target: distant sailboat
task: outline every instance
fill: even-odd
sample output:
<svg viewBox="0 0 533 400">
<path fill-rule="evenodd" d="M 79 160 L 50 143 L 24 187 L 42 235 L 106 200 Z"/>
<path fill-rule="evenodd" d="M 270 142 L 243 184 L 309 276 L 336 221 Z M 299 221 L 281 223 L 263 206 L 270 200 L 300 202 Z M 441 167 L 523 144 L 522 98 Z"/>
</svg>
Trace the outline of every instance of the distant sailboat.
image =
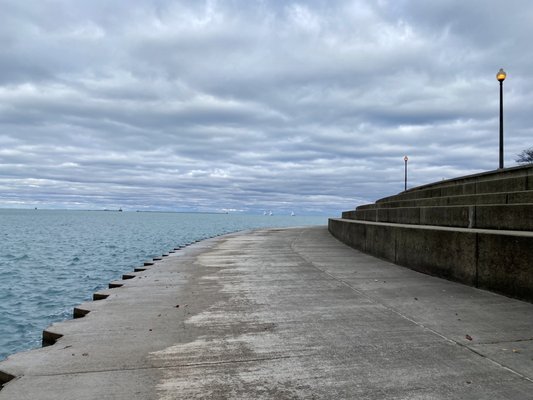
<svg viewBox="0 0 533 400">
<path fill-rule="evenodd" d="M 267 215 L 267 211 L 264 211 L 263 215 L 266 216 Z"/>
<path fill-rule="evenodd" d="M 293 212 L 291 212 L 291 216 L 295 216 L 295 213 Z"/>
<path fill-rule="evenodd" d="M 270 210 L 269 212 L 269 216 L 272 216 L 273 214 L 274 213 Z"/>
</svg>

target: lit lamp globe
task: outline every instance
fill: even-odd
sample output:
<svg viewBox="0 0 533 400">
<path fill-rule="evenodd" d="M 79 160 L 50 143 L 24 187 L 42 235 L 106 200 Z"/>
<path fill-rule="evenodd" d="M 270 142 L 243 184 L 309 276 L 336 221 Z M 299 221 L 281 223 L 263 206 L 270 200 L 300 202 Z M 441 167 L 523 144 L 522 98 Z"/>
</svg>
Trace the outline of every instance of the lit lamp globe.
<svg viewBox="0 0 533 400">
<path fill-rule="evenodd" d="M 502 69 L 500 69 L 497 74 L 496 76 L 498 81 L 501 82 L 503 82 L 505 80 L 506 76 L 506 74 L 504 70 Z"/>
</svg>

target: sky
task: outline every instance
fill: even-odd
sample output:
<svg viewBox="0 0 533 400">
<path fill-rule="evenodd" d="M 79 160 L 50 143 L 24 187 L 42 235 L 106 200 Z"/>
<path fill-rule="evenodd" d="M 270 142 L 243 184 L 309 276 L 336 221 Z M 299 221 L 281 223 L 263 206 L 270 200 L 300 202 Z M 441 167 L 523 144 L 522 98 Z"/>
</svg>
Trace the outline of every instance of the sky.
<svg viewBox="0 0 533 400">
<path fill-rule="evenodd" d="M 105 209 L 256 213 L 271 209 L 276 215 L 289 213 L 340 216 L 340 212 L 404 190 L 404 156 L 408 154 L 408 187 L 498 168 L 499 130 L 499 84 L 495 76 L 501 67 L 508 73 L 504 86 L 505 167 L 515 166 L 518 152 L 533 146 L 533 2 L 526 0 L 493 1 L 489 0 L 312 0 L 308 1 L 216 0 L 90 0 L 0 0 L 0 208 Z"/>
</svg>

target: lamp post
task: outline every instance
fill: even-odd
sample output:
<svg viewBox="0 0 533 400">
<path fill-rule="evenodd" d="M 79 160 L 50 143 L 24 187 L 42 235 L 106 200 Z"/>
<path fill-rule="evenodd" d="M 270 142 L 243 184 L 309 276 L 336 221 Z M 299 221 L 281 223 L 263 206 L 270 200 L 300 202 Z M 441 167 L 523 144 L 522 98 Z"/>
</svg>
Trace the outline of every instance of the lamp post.
<svg viewBox="0 0 533 400">
<path fill-rule="evenodd" d="M 506 78 L 506 74 L 504 70 L 500 69 L 496 76 L 496 77 L 500 84 L 500 100 L 499 133 L 499 167 L 500 169 L 504 168 L 504 159 L 503 140 L 504 142 L 503 135 L 503 82 Z"/>
<path fill-rule="evenodd" d="M 404 161 L 405 165 L 404 172 L 404 191 L 406 191 L 407 187 L 407 170 L 408 156 L 404 156 Z"/>
</svg>

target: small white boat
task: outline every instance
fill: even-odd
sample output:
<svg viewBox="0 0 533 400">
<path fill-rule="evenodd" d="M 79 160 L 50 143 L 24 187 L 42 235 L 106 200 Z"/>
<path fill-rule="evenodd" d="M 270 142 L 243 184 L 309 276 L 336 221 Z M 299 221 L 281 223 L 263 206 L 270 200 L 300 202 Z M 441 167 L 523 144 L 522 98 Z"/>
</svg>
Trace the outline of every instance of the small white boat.
<svg viewBox="0 0 533 400">
<path fill-rule="evenodd" d="M 293 212 L 291 212 L 291 216 L 295 216 L 295 213 Z"/>
</svg>

